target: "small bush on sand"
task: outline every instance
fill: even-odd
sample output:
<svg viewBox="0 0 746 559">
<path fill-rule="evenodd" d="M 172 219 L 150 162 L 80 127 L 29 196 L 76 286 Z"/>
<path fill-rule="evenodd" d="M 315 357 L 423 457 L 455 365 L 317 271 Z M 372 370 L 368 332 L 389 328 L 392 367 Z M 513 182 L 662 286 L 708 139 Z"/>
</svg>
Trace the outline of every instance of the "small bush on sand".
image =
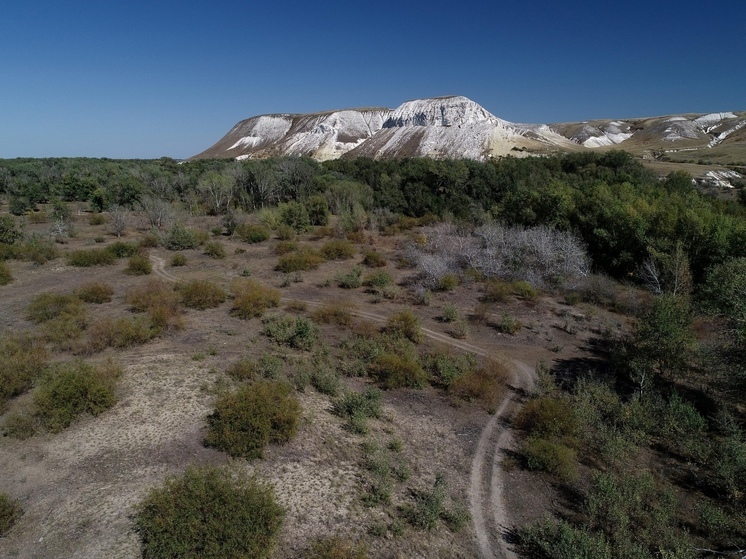
<svg viewBox="0 0 746 559">
<path fill-rule="evenodd" d="M 87 267 L 109 265 L 113 264 L 118 258 L 111 252 L 105 249 L 82 249 L 70 252 L 67 256 L 68 264 L 72 266 L 81 267 Z"/>
<path fill-rule="evenodd" d="M 311 318 L 316 322 L 328 324 L 335 324 L 342 327 L 350 327 L 354 322 L 353 311 L 354 309 L 352 304 L 345 302 L 324 302 L 319 308 L 312 313 Z"/>
<path fill-rule="evenodd" d="M 458 378 L 464 374 L 476 369 L 476 362 L 472 354 L 453 353 L 447 349 L 444 349 L 427 355 L 423 359 L 423 365 L 428 372 L 434 384 L 447 388 Z"/>
<path fill-rule="evenodd" d="M 276 289 L 265 286 L 253 279 L 240 279 L 233 282 L 231 289 L 233 296 L 233 302 L 231 314 L 239 318 L 246 319 L 261 317 L 268 308 L 278 307 L 280 300 L 280 291 Z"/>
<path fill-rule="evenodd" d="M 381 270 L 372 273 L 366 276 L 363 282 L 364 286 L 370 287 L 374 289 L 382 289 L 388 287 L 393 284 L 393 278 L 388 272 Z"/>
<path fill-rule="evenodd" d="M 2 435 L 19 440 L 25 440 L 31 438 L 36 434 L 38 425 L 38 419 L 31 414 L 22 412 L 20 413 L 11 413 L 7 414 L 2 424 Z"/>
<path fill-rule="evenodd" d="M 499 360 L 489 357 L 482 366 L 476 369 L 468 371 L 453 380 L 449 390 L 458 399 L 471 402 L 476 401 L 480 402 L 487 411 L 494 412 L 505 394 L 506 386 L 510 375 L 506 366 Z"/>
<path fill-rule="evenodd" d="M 327 260 L 337 260 L 341 259 L 344 260 L 352 258 L 355 253 L 355 248 L 349 241 L 342 239 L 332 239 L 332 240 L 325 242 L 320 251 L 323 257 Z"/>
<path fill-rule="evenodd" d="M 282 507 L 278 504 L 271 486 L 259 482 L 256 478 L 225 469 L 189 467 L 181 476 L 168 478 L 163 486 L 151 490 L 135 509 L 135 529 L 142 541 L 142 556 L 149 559 L 185 559 L 189 558 L 214 559 L 267 559 L 271 555 L 279 534 L 284 514 Z"/>
<path fill-rule="evenodd" d="M 272 314 L 262 318 L 263 329 L 263 333 L 269 338 L 281 345 L 287 345 L 296 349 L 306 350 L 310 350 L 318 339 L 319 335 L 318 327 L 313 323 L 304 317 L 293 318 L 292 316 L 281 314 Z"/>
<path fill-rule="evenodd" d="M 13 277 L 9 268 L 5 262 L 0 261 L 0 286 L 8 284 L 13 281 Z"/>
<path fill-rule="evenodd" d="M 178 253 L 173 255 L 170 261 L 170 266 L 175 267 L 179 267 L 187 265 L 187 260 L 186 256 L 180 253 Z"/>
<path fill-rule="evenodd" d="M 237 381 L 250 381 L 255 380 L 260 377 L 261 373 L 259 363 L 251 358 L 244 357 L 227 368 L 226 373 L 233 379 Z"/>
<path fill-rule="evenodd" d="M 356 289 L 362 285 L 362 270 L 359 266 L 355 266 L 353 269 L 346 273 L 338 275 L 336 279 L 338 283 L 339 287 L 347 289 Z"/>
<path fill-rule="evenodd" d="M 138 244 L 133 243 L 129 243 L 118 241 L 106 247 L 105 250 L 110 253 L 117 258 L 121 258 L 130 257 L 138 254 L 139 248 Z"/>
<path fill-rule="evenodd" d="M 308 559 L 368 559 L 369 555 L 366 546 L 361 544 L 356 544 L 349 540 L 335 536 L 333 537 L 327 537 L 316 540 L 310 547 L 304 557 Z"/>
<path fill-rule="evenodd" d="M 87 303 L 99 304 L 111 302 L 113 293 L 113 288 L 107 284 L 99 282 L 91 282 L 83 285 L 73 292 L 78 298 Z"/>
<path fill-rule="evenodd" d="M 369 374 L 380 382 L 386 389 L 392 389 L 404 387 L 415 388 L 422 388 L 427 384 L 428 376 L 426 372 L 418 361 L 412 357 L 407 355 L 403 356 L 386 353 L 378 356 L 370 365 L 369 370 Z"/>
<path fill-rule="evenodd" d="M 27 335 L 14 335 L 7 333 L 0 337 L 0 414 L 2 411 L 5 403 L 10 399 L 21 394 L 30 389 L 35 379 L 39 377 L 46 366 L 47 358 L 43 345 L 37 339 Z"/>
<path fill-rule="evenodd" d="M 105 366 L 97 367 L 81 362 L 56 365 L 44 376 L 34 395 L 34 401 L 37 409 L 36 413 L 45 427 L 52 432 L 58 432 L 69 426 L 76 417 L 84 413 L 97 415 L 113 406 L 116 401 L 115 388 L 117 379 L 121 373 L 121 369 L 110 363 Z"/>
<path fill-rule="evenodd" d="M 402 337 L 407 339 L 416 344 L 421 343 L 424 339 L 424 334 L 420 325 L 419 319 L 409 310 L 405 310 L 392 315 L 387 321 L 384 331 L 387 333 L 396 337 Z"/>
<path fill-rule="evenodd" d="M 379 253 L 373 250 L 369 250 L 364 253 L 362 264 L 368 267 L 382 267 L 386 266 L 387 262 L 383 256 Z"/>
<path fill-rule="evenodd" d="M 335 415 L 347 420 L 346 428 L 353 433 L 364 434 L 368 432 L 367 420 L 370 418 L 380 418 L 383 412 L 382 407 L 382 394 L 380 390 L 373 388 L 367 388 L 362 392 L 345 392 L 343 396 L 334 401 L 332 410 Z"/>
<path fill-rule="evenodd" d="M 37 323 L 42 323 L 55 318 L 65 315 L 73 316 L 81 314 L 83 310 L 82 302 L 76 295 L 49 292 L 39 294 L 33 298 L 27 309 L 26 318 L 31 321 Z"/>
<path fill-rule="evenodd" d="M 508 301 L 512 293 L 512 289 L 510 283 L 499 279 L 489 279 L 485 285 L 485 293 L 483 299 L 485 302 L 504 303 Z"/>
<path fill-rule="evenodd" d="M 270 231 L 265 227 L 261 225 L 241 224 L 236 227 L 234 231 L 234 236 L 236 236 L 246 243 L 260 243 L 270 238 Z"/>
<path fill-rule="evenodd" d="M 297 250 L 298 247 L 296 242 L 291 241 L 280 241 L 274 248 L 274 253 L 279 256 L 287 254 Z"/>
<path fill-rule="evenodd" d="M 198 246 L 198 240 L 194 232 L 180 224 L 175 224 L 166 236 L 163 243 L 166 248 L 170 250 L 176 251 L 192 249 Z"/>
<path fill-rule="evenodd" d="M 201 310 L 217 307 L 225 301 L 227 297 L 225 290 L 214 282 L 207 280 L 194 280 L 177 287 L 184 305 L 190 308 Z"/>
<path fill-rule="evenodd" d="M 141 316 L 134 317 L 106 318 L 94 323 L 88 328 L 86 342 L 78 349 L 78 353 L 90 354 L 102 351 L 108 347 L 123 348 L 144 344 L 155 336 L 159 332 L 153 328 L 149 319 Z"/>
<path fill-rule="evenodd" d="M 217 241 L 207 242 L 204 246 L 204 254 L 212 258 L 217 259 L 224 259 L 226 256 L 226 251 L 223 244 Z"/>
<path fill-rule="evenodd" d="M 214 411 L 208 418 L 208 429 L 206 444 L 228 453 L 232 456 L 253 459 L 262 457 L 264 447 L 271 443 L 284 443 L 290 440 L 296 431 L 300 420 L 301 408 L 289 385 L 269 380 L 264 380 L 241 386 L 234 392 L 227 393 L 218 398 Z"/>
<path fill-rule="evenodd" d="M 136 254 L 131 256 L 124 272 L 130 275 L 149 275 L 152 271 L 152 263 L 146 254 Z"/>
<path fill-rule="evenodd" d="M 6 493 L 0 493 L 0 537 L 4 536 L 17 521 L 23 513 L 22 509 L 19 502 L 10 498 Z"/>
<path fill-rule="evenodd" d="M 575 450 L 558 441 L 550 440 L 539 437 L 529 437 L 522 445 L 521 450 L 526 459 L 526 464 L 530 470 L 544 471 L 556 476 L 566 482 L 571 482 L 577 479 L 577 454 Z"/>
<path fill-rule="evenodd" d="M 275 268 L 278 271 L 286 273 L 316 269 L 325 260 L 317 251 L 304 247 L 296 251 L 285 254 L 281 256 Z"/>
</svg>

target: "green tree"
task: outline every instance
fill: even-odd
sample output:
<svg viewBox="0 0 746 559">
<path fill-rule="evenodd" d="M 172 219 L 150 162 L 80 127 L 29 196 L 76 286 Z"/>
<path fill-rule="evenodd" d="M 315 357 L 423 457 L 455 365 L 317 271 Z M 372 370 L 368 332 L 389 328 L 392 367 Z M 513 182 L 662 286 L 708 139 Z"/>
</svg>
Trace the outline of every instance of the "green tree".
<svg viewBox="0 0 746 559">
<path fill-rule="evenodd" d="M 5 244 L 12 244 L 23 238 L 23 233 L 17 225 L 13 217 L 9 215 L 0 215 L 0 243 Z"/>
</svg>

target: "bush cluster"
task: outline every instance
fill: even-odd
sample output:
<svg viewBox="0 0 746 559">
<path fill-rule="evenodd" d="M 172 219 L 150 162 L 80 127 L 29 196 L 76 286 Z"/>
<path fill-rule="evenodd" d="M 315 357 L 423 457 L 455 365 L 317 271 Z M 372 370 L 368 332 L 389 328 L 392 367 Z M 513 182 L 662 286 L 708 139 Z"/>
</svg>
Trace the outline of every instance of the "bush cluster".
<svg viewBox="0 0 746 559">
<path fill-rule="evenodd" d="M 138 253 L 130 257 L 125 272 L 130 275 L 148 275 L 152 273 L 152 264 L 147 255 Z"/>
<path fill-rule="evenodd" d="M 315 269 L 325 260 L 318 252 L 306 247 L 301 247 L 296 251 L 290 252 L 281 256 L 275 268 L 278 271 L 286 273 Z"/>
<path fill-rule="evenodd" d="M 113 288 L 107 284 L 99 282 L 92 282 L 81 285 L 74 293 L 77 297 L 86 303 L 101 304 L 111 302 L 114 291 Z"/>
<path fill-rule="evenodd" d="M 217 307 L 226 300 L 227 294 L 223 288 L 209 280 L 195 280 L 176 286 L 180 294 L 182 303 L 187 307 L 200 310 Z"/>
<path fill-rule="evenodd" d="M 67 254 L 68 265 L 80 267 L 86 267 L 110 265 L 116 261 L 117 257 L 114 253 L 105 249 L 82 249 L 73 251 Z"/>
<path fill-rule="evenodd" d="M 143 557 L 150 559 L 202 558 L 207 559 L 245 558 L 266 559 L 270 556 L 276 543 L 284 515 L 283 509 L 277 502 L 272 488 L 254 478 L 225 469 L 189 467 L 181 476 L 168 478 L 162 487 L 155 488 L 137 505 L 135 515 L 135 528 L 141 540 Z"/>
<path fill-rule="evenodd" d="M 332 410 L 335 415 L 347 420 L 347 428 L 354 433 L 362 434 L 367 433 L 367 420 L 371 418 L 380 418 L 383 412 L 382 405 L 382 394 L 380 390 L 370 388 L 366 388 L 363 392 L 345 392 L 343 396 L 334 401 Z"/>
<path fill-rule="evenodd" d="M 506 391 L 507 382 L 510 376 L 508 369 L 503 362 L 494 358 L 488 358 L 483 365 L 475 369 L 468 370 L 451 381 L 449 391 L 458 399 L 466 401 L 479 401 L 489 412 L 494 412 L 503 398 Z"/>
<path fill-rule="evenodd" d="M 369 367 L 369 374 L 380 382 L 386 389 L 393 389 L 405 387 L 410 388 L 424 388 L 428 381 L 428 376 L 426 372 L 414 357 L 407 355 L 400 355 L 385 353 L 375 358 Z"/>
<path fill-rule="evenodd" d="M 281 345 L 287 345 L 295 349 L 308 350 L 312 349 L 319 336 L 319 329 L 315 324 L 304 317 L 294 317 L 282 314 L 272 314 L 262 318 L 263 329 L 263 333 L 269 338 Z"/>
<path fill-rule="evenodd" d="M 409 310 L 404 310 L 393 315 L 388 319 L 383 331 L 395 337 L 402 337 L 416 344 L 421 343 L 424 339 L 424 333 L 422 330 L 419 319 Z"/>
<path fill-rule="evenodd" d="M 228 453 L 234 457 L 243 457 L 249 459 L 261 458 L 265 447 L 271 443 L 284 443 L 290 440 L 295 433 L 299 424 L 301 411 L 300 405 L 287 384 L 268 380 L 261 380 L 254 383 L 240 386 L 237 390 L 225 394 L 218 398 L 214 411 L 208 418 L 208 432 L 206 438 L 206 444 Z"/>
<path fill-rule="evenodd" d="M 320 248 L 321 255 L 327 260 L 344 260 L 352 258 L 355 253 L 355 248 L 350 242 L 344 239 L 333 239 L 327 242 Z"/>
<path fill-rule="evenodd" d="M 345 302 L 325 302 L 311 314 L 312 319 L 318 322 L 328 324 L 335 324 L 344 327 L 349 327 L 354 323 L 353 308 L 352 304 Z"/>
<path fill-rule="evenodd" d="M 270 236 L 270 231 L 265 227 L 261 225 L 256 225 L 245 223 L 237 226 L 234 231 L 233 234 L 243 241 L 249 243 L 259 243 L 267 240 Z"/>
</svg>

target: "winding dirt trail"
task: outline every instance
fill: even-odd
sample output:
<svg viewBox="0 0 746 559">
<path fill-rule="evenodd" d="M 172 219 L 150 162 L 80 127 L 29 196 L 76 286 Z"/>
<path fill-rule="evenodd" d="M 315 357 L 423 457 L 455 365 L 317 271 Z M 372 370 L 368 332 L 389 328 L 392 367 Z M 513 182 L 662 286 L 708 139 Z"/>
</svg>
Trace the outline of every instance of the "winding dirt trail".
<svg viewBox="0 0 746 559">
<path fill-rule="evenodd" d="M 513 440 L 513 432 L 505 426 L 507 421 L 516 411 L 519 405 L 518 394 L 521 390 L 527 390 L 532 386 L 535 374 L 533 367 L 522 361 L 512 359 L 512 379 L 509 393 L 482 431 L 472 461 L 468 494 L 470 511 L 482 559 L 517 559 L 515 552 L 508 547 L 506 537 L 509 524 L 504 498 L 505 484 L 501 465 L 502 451 L 510 446 Z M 463 341 L 455 339 L 444 333 L 422 327 L 423 332 L 429 339 L 484 357 L 491 352 Z M 164 259 L 154 255 L 149 255 L 153 263 L 153 273 L 169 282 L 175 282 L 179 279 L 166 271 Z M 379 323 L 385 323 L 388 317 L 351 308 L 352 315 Z M 324 301 L 298 299 L 298 297 L 280 299 L 283 304 L 293 301 L 300 301 L 312 307 L 324 306 Z"/>
</svg>

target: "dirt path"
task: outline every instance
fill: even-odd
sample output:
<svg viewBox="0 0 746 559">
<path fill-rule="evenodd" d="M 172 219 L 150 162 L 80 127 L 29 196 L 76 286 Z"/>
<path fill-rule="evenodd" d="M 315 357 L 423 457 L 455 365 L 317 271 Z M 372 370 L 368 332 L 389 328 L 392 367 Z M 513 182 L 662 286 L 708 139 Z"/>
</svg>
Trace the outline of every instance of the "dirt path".
<svg viewBox="0 0 746 559">
<path fill-rule="evenodd" d="M 469 488 L 468 493 L 470 510 L 482 559 L 516 559 L 516 555 L 508 546 L 505 536 L 509 525 L 504 503 L 504 481 L 500 464 L 503 449 L 507 448 L 512 442 L 512 432 L 503 425 L 517 409 L 518 403 L 516 396 L 520 390 L 530 388 L 534 378 L 534 370 L 528 363 L 512 359 L 513 371 L 511 393 L 501 404 L 482 431 L 472 462 Z M 427 328 L 422 328 L 423 333 L 429 338 L 441 343 L 484 357 L 491 353 L 484 349 Z M 154 264 L 153 271 L 157 276 L 171 282 L 179 281 L 176 277 L 166 271 L 164 259 L 154 255 L 149 255 Z M 388 317 L 352 308 L 350 313 L 355 316 L 379 323 L 385 323 Z M 280 299 L 283 304 L 293 301 L 300 301 L 312 307 L 321 307 L 325 302 L 314 300 L 305 300 L 293 297 Z"/>
</svg>

